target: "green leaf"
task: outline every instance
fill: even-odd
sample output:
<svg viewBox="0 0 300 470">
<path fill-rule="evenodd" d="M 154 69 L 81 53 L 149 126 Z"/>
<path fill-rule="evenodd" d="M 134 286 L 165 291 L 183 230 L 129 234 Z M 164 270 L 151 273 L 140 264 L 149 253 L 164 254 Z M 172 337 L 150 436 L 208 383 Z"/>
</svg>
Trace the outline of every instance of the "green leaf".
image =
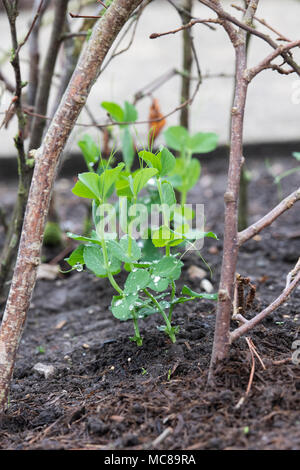
<svg viewBox="0 0 300 470">
<path fill-rule="evenodd" d="M 198 230 L 197 230 L 189 229 L 191 230 L 187 230 L 184 234 L 185 238 L 191 240 L 196 240 L 206 238 L 213 238 L 217 240 L 218 240 L 218 238 L 216 234 L 212 232 L 202 232 Z"/>
<path fill-rule="evenodd" d="M 119 243 L 117 241 L 113 240 L 107 240 L 107 245 L 111 252 L 113 252 L 115 257 L 119 260 L 123 262 L 130 262 L 130 260 L 126 252 L 126 250 L 123 250 Z"/>
<path fill-rule="evenodd" d="M 174 209 L 174 221 L 177 225 L 181 225 L 187 223 L 193 219 L 195 215 L 195 212 L 190 208 L 186 206 L 181 206 L 177 205 Z"/>
<path fill-rule="evenodd" d="M 139 299 L 136 303 L 135 306 L 137 314 L 137 317 L 140 319 L 146 318 L 148 316 L 158 313 L 158 309 L 157 308 L 152 306 L 153 305 L 149 305 L 148 306 L 149 302 L 143 300 L 143 301 Z"/>
<path fill-rule="evenodd" d="M 128 254 L 129 248 L 129 239 L 128 235 L 126 235 L 118 242 L 114 240 L 108 240 L 107 245 L 109 249 L 117 259 L 123 262 L 128 263 L 139 260 L 141 256 L 141 251 L 137 244 L 135 240 L 131 238 L 131 255 Z"/>
<path fill-rule="evenodd" d="M 170 207 L 176 205 L 176 197 L 172 186 L 170 182 L 164 181 L 162 184 L 162 195 L 163 203 L 168 205 Z"/>
<path fill-rule="evenodd" d="M 78 180 L 72 190 L 73 194 L 77 195 L 77 196 L 90 199 L 94 199 L 96 197 L 94 193 L 88 189 L 85 185 Z"/>
<path fill-rule="evenodd" d="M 86 265 L 87 268 L 91 271 L 97 276 L 106 276 L 107 272 L 107 271 L 104 265 L 104 261 L 103 254 L 100 247 L 92 246 L 85 246 L 83 256 L 84 254 L 84 261 Z"/>
<path fill-rule="evenodd" d="M 182 181 L 182 185 L 175 188 L 181 191 L 188 191 L 193 188 L 198 181 L 200 176 L 201 170 L 201 164 L 197 159 L 193 158 L 188 165 L 185 159 L 180 158 L 176 158 L 176 165 L 174 170 L 174 174 L 181 175 Z"/>
<path fill-rule="evenodd" d="M 126 282 L 125 283 L 124 292 L 127 294 L 137 293 L 139 291 L 143 289 L 147 286 L 150 279 L 150 275 L 148 271 L 144 270 L 139 270 L 137 269 L 136 271 L 132 271 L 127 278 Z"/>
<path fill-rule="evenodd" d="M 152 234 L 152 242 L 155 247 L 175 246 L 181 243 L 184 239 L 183 235 L 182 237 L 182 232 L 176 230 L 176 231 L 171 230 L 168 226 L 164 225 L 155 230 Z"/>
<path fill-rule="evenodd" d="M 122 141 L 122 146 L 123 158 L 126 165 L 126 169 L 130 171 L 134 158 L 135 151 L 134 150 L 133 140 L 128 127 L 126 127 L 123 132 Z"/>
<path fill-rule="evenodd" d="M 140 151 L 138 154 L 140 158 L 142 158 L 150 167 L 155 168 L 157 169 L 159 173 L 161 172 L 162 168 L 160 157 L 159 155 L 156 155 L 151 152 L 145 151 Z"/>
<path fill-rule="evenodd" d="M 151 262 L 158 259 L 162 257 L 162 255 L 158 248 L 154 246 L 154 245 L 151 239 L 150 238 L 143 241 L 142 254 L 142 261 L 147 261 Z"/>
<path fill-rule="evenodd" d="M 90 135 L 86 134 L 85 134 L 82 139 L 78 142 L 78 146 L 79 146 L 82 152 L 87 165 L 90 168 L 92 168 L 94 164 L 98 162 L 100 155 L 100 150 Z"/>
<path fill-rule="evenodd" d="M 75 194 L 81 197 L 85 197 L 95 199 L 101 199 L 100 188 L 99 183 L 100 185 L 100 179 L 99 175 L 93 172 L 85 172 L 87 173 L 82 173 L 77 176 L 79 180 L 76 184 L 72 191 Z"/>
<path fill-rule="evenodd" d="M 187 148 L 189 149 L 191 153 L 207 153 L 212 151 L 215 150 L 218 144 L 218 135 L 214 133 L 203 133 L 199 132 L 188 139 L 187 144 Z"/>
<path fill-rule="evenodd" d="M 141 250 L 136 241 L 132 238 L 127 235 L 124 235 L 121 239 L 120 241 L 120 245 L 123 250 L 127 253 L 128 253 L 129 247 L 129 241 L 131 238 L 131 252 L 130 261 L 136 261 L 140 259 L 141 257 Z"/>
<path fill-rule="evenodd" d="M 165 225 L 159 227 L 159 229 L 153 231 L 152 234 L 152 242 L 155 247 L 163 247 L 169 244 L 169 242 L 173 240 L 174 238 L 172 233 L 169 227 Z"/>
<path fill-rule="evenodd" d="M 112 300 L 111 306 L 111 310 L 114 316 L 121 321 L 126 321 L 133 318 L 132 316 L 132 312 L 134 308 L 134 305 L 138 298 L 136 294 L 132 295 L 129 295 L 125 297 L 119 296 L 114 296 Z"/>
<path fill-rule="evenodd" d="M 74 234 L 70 232 L 67 232 L 67 236 L 72 239 L 79 241 L 83 241 L 88 242 L 94 244 L 101 245 L 101 241 L 98 238 L 94 237 L 85 237 L 80 235 Z"/>
<path fill-rule="evenodd" d="M 133 194 L 128 176 L 124 175 L 121 174 L 119 178 L 116 182 L 115 186 L 118 197 L 119 196 L 127 197 L 132 198 L 133 196 Z"/>
<path fill-rule="evenodd" d="M 138 117 L 138 113 L 134 105 L 126 101 L 125 100 L 124 107 L 124 122 L 134 122 L 136 121 Z"/>
<path fill-rule="evenodd" d="M 164 176 L 170 173 L 171 173 L 175 166 L 176 162 L 176 160 L 174 156 L 167 148 L 163 148 L 158 155 L 160 156 L 161 166 L 161 175 Z"/>
<path fill-rule="evenodd" d="M 189 138 L 189 134 L 187 130 L 182 126 L 173 126 L 169 128 L 164 132 L 164 136 L 166 141 L 167 146 L 173 149 L 174 150 L 181 151 L 184 149 Z"/>
<path fill-rule="evenodd" d="M 173 188 L 177 189 L 182 186 L 183 182 L 182 176 L 179 174 L 175 174 L 175 172 L 174 172 L 166 178 L 172 184 Z M 176 165 L 175 166 L 176 168 Z"/>
<path fill-rule="evenodd" d="M 182 294 L 187 295 L 194 298 L 213 300 L 217 300 L 218 298 L 218 294 L 216 293 L 212 294 L 204 293 L 198 293 L 192 290 L 187 286 L 185 285 L 182 289 Z"/>
<path fill-rule="evenodd" d="M 84 256 L 83 258 L 84 245 L 80 245 L 71 253 L 70 257 L 64 259 L 67 261 L 69 265 L 73 267 L 73 266 L 78 265 L 76 264 L 83 265 L 84 263 Z"/>
<path fill-rule="evenodd" d="M 101 175 L 100 177 L 100 181 L 101 195 L 103 200 L 108 196 L 112 188 L 117 180 L 118 180 L 119 176 L 125 165 L 124 163 L 119 163 L 118 166 L 112 169 L 105 170 Z"/>
<path fill-rule="evenodd" d="M 179 260 L 173 256 L 165 256 L 164 258 L 159 261 L 159 262 L 154 264 L 154 266 L 152 270 L 152 274 L 155 276 L 164 277 L 170 279 L 175 280 L 179 278 L 181 273 L 181 269 L 183 265 L 183 263 Z"/>
<path fill-rule="evenodd" d="M 107 111 L 115 121 L 120 122 L 124 122 L 124 112 L 122 108 L 117 103 L 111 102 L 105 102 L 105 101 L 101 103 L 101 107 Z"/>
<path fill-rule="evenodd" d="M 103 253 L 101 248 L 96 246 L 85 246 L 84 251 L 84 261 L 87 268 L 93 272 L 96 276 L 101 277 L 107 277 L 107 271 L 105 265 Z M 121 264 L 119 260 L 114 257 L 109 252 L 109 263 L 110 263 L 109 267 L 112 274 L 116 274 L 120 272 Z"/>
<path fill-rule="evenodd" d="M 165 278 L 162 278 L 159 276 L 152 275 L 148 284 L 148 287 L 153 290 L 157 292 L 161 292 L 165 291 L 168 287 L 169 283 L 169 279 Z"/>
<path fill-rule="evenodd" d="M 152 177 L 158 173 L 158 170 L 155 168 L 143 168 L 145 169 L 138 170 L 134 176 L 133 179 L 133 191 L 135 196 L 137 196 L 140 191 L 145 187 L 147 183 Z"/>
</svg>

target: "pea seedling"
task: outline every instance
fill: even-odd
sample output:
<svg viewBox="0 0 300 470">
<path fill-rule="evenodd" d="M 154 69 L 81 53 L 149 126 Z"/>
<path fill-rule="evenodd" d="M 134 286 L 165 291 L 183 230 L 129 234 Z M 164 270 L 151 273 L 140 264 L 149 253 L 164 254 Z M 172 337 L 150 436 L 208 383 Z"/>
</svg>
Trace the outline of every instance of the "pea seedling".
<svg viewBox="0 0 300 470">
<path fill-rule="evenodd" d="M 182 126 L 171 126 L 163 133 L 168 147 L 181 153 L 180 156 L 176 160 L 176 164 L 170 175 L 170 179 L 175 189 L 181 193 L 181 204 L 185 204 L 188 191 L 194 187 L 200 177 L 201 169 L 201 165 L 198 159 L 192 157 L 192 155 L 197 153 L 200 154 L 212 152 L 217 147 L 218 141 L 218 136 L 214 133 L 202 133 L 200 132 L 193 135 L 190 135 L 186 128 Z"/>
<path fill-rule="evenodd" d="M 136 121 L 138 117 L 137 111 L 134 105 L 126 101 L 123 108 L 116 103 L 112 102 L 102 102 L 101 104 L 102 108 L 106 110 L 109 114 L 116 122 L 120 123 L 122 150 L 122 152 L 127 171 L 130 171 L 133 163 L 135 152 L 133 139 L 130 132 L 130 128 L 129 124 L 123 124 L 126 123 L 132 123 Z"/>
<path fill-rule="evenodd" d="M 72 191 L 76 196 L 92 199 L 92 215 L 95 228 L 89 237 L 69 233 L 68 237 L 82 242 L 67 260 L 72 269 L 83 270 L 84 266 L 98 277 L 106 277 L 115 291 L 110 308 L 114 316 L 121 321 L 133 320 L 134 336 L 129 338 L 141 347 L 142 343 L 138 321 L 156 313 L 160 314 L 164 321 L 164 325 L 159 327 L 174 343 L 179 327 L 172 325 L 172 315 L 174 307 L 178 304 L 201 298 L 216 300 L 218 294 L 196 293 L 187 286 L 183 286 L 180 297 L 176 295 L 176 282 L 180 277 L 183 264 L 178 253 L 171 253 L 172 249 L 183 242 L 208 237 L 217 238 L 212 232 L 202 232 L 191 229 L 185 217 L 184 208 L 177 204 L 173 187 L 168 179 L 176 164 L 176 159 L 168 149 L 163 147 L 156 153 L 145 151 L 139 151 L 140 169 L 132 173 L 125 169 L 125 163 L 120 163 L 113 168 L 109 168 L 109 161 L 101 173 L 89 172 L 79 174 L 77 182 Z M 160 226 L 153 226 L 141 232 L 151 237 L 147 240 L 155 248 L 151 262 L 144 260 L 141 248 L 132 233 L 137 221 L 134 210 L 139 207 L 140 193 L 146 186 L 150 179 L 154 180 L 161 204 L 162 222 Z M 124 235 L 118 234 L 111 214 L 116 215 L 115 206 L 108 205 L 108 199 L 115 193 L 119 198 L 118 222 Z M 120 286 L 115 277 L 122 270 L 128 274 L 124 286 Z M 111 231 L 104 230 L 109 221 L 114 223 Z M 103 216 L 109 208 L 114 208 L 108 217 Z M 163 256 L 157 248 L 165 250 Z M 125 201 L 128 211 L 123 211 Z M 137 220 L 141 226 L 141 219 Z"/>
</svg>

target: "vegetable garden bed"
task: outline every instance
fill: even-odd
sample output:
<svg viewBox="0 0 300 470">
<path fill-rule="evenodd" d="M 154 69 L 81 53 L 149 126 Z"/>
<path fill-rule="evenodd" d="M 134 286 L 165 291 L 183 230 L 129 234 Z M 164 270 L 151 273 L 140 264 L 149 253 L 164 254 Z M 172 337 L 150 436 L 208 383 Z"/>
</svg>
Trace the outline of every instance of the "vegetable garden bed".
<svg viewBox="0 0 300 470">
<path fill-rule="evenodd" d="M 232 345 L 229 359 L 219 366 L 213 386 L 207 388 L 207 376 L 211 353 L 215 320 L 215 303 L 208 300 L 198 300 L 190 304 L 180 304 L 174 310 L 174 322 L 181 327 L 174 345 L 164 333 L 155 328 L 160 321 L 157 314 L 139 322 L 144 344 L 140 347 L 127 339 L 132 333 L 132 322 L 120 322 L 113 317 L 109 309 L 113 292 L 107 280 L 74 271 L 68 275 L 61 275 L 55 280 L 39 280 L 33 298 L 24 335 L 19 349 L 10 396 L 9 408 L 2 421 L 0 431 L 0 448 L 7 449 L 259 449 L 300 449 L 300 368 L 290 359 L 296 356 L 292 346 L 300 335 L 300 289 L 295 290 L 291 298 L 249 334 L 259 356 L 255 356 L 254 376 L 251 381 L 254 364 L 252 351 L 244 336 Z M 242 276 L 248 276 L 257 289 L 256 298 L 246 315 L 248 319 L 274 300 L 284 287 L 286 274 L 297 262 L 300 246 L 299 228 L 300 214 L 296 209 L 282 215 L 280 220 L 241 248 L 238 271 Z M 223 226 L 223 197 L 225 185 L 226 159 L 205 160 L 201 178 L 189 195 L 188 202 L 204 203 L 207 229 L 212 230 L 221 237 L 219 241 L 206 239 L 201 253 L 212 270 L 213 278 L 195 251 L 186 257 L 179 288 L 185 284 L 195 291 L 201 291 L 199 279 L 192 279 L 190 267 L 195 265 L 206 271 L 206 277 L 217 291 L 219 281 Z M 257 220 L 278 202 L 277 189 L 263 159 L 253 159 L 248 163 L 253 177 L 249 187 L 251 222 Z M 70 191 L 74 181 L 58 180 L 58 207 L 60 216 L 67 228 L 75 232 L 80 230 L 85 209 Z M 0 194 L 10 209 L 15 189 L 13 183 L 1 183 Z M 292 158 L 271 160 L 272 167 L 280 173 L 295 166 Z M 297 185 L 297 173 L 282 179 L 284 195 Z M 38 363 L 54 367 L 47 378 L 33 367 Z M 61 250 L 46 249 L 43 261 L 51 261 Z M 154 442 L 167 429 L 160 443 Z"/>
</svg>

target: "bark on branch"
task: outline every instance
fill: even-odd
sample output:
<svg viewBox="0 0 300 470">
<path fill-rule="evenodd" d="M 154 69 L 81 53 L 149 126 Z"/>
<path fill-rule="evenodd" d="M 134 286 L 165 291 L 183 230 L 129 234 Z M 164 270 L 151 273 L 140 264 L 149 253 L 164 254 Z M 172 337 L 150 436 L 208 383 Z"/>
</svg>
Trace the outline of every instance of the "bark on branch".
<svg viewBox="0 0 300 470">
<path fill-rule="evenodd" d="M 131 14 L 143 0 L 115 0 L 109 8 L 103 18 L 96 23 L 92 35 L 75 71 L 61 103 L 47 132 L 41 148 L 36 153 L 36 163 L 29 196 L 16 266 L 0 332 L 0 413 L 4 410 L 6 403 L 18 345 L 22 334 L 25 321 L 36 279 L 37 268 L 40 261 L 40 252 L 45 222 L 59 158 L 79 114 L 86 101 L 93 84 L 98 75 L 102 63 L 115 38 Z"/>
<path fill-rule="evenodd" d="M 282 201 L 274 208 L 257 222 L 250 226 L 246 229 L 239 233 L 238 238 L 239 247 L 240 246 L 257 234 L 262 230 L 273 223 L 278 217 L 286 211 L 293 207 L 296 202 L 300 200 L 300 188 L 299 188 L 291 194 Z"/>
<path fill-rule="evenodd" d="M 61 36 L 64 28 L 68 4 L 68 0 L 63 1 L 59 0 L 56 0 L 54 16 L 55 14 L 55 21 L 54 21 L 49 45 L 45 59 L 40 79 L 38 84 L 35 108 L 35 112 L 39 114 L 46 114 L 52 81 L 56 62 L 61 43 Z M 36 149 L 40 146 L 45 125 L 45 121 L 39 118 L 35 117 L 32 122 L 30 143 L 29 145 L 29 149 Z"/>
</svg>

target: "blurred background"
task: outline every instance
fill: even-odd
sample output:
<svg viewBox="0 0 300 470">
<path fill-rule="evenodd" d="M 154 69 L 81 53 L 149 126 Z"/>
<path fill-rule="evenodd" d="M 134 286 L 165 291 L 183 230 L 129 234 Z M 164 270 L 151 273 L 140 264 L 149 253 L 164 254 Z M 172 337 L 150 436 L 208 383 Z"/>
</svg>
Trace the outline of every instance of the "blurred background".
<svg viewBox="0 0 300 470">
<path fill-rule="evenodd" d="M 100 106 L 101 101 L 114 101 L 122 105 L 125 100 L 133 101 L 134 95 L 159 77 L 169 73 L 174 68 L 182 70 L 182 32 L 150 40 L 150 33 L 159 33 L 180 27 L 181 21 L 178 12 L 167 0 L 154 0 L 145 9 L 138 23 L 133 42 L 129 50 L 113 59 L 95 84 L 88 100 L 88 107 L 97 123 L 106 123 L 106 113 Z M 234 53 L 232 46 L 222 28 L 217 26 L 214 31 L 203 25 L 194 25 L 192 32 L 203 79 L 197 95 L 191 107 L 190 127 L 192 132 L 211 131 L 219 134 L 221 144 L 227 144 L 229 129 L 229 116 L 233 90 Z M 245 143 L 280 143 L 297 142 L 299 138 L 300 106 L 300 80 L 296 75 L 282 76 L 272 71 L 266 71 L 254 80 L 250 87 L 246 112 L 245 131 Z M 277 30 L 290 39 L 299 39 L 300 2 L 296 0 L 270 0 L 260 2 L 257 16 L 264 19 Z M 179 103 L 181 76 L 175 75 L 150 95 L 137 102 L 139 120 L 147 120 L 153 96 L 157 99 L 162 113 L 165 114 L 173 110 Z M 14 76 L 9 60 L 11 45 L 8 21 L 1 5 L 0 22 L 1 35 L 0 56 L 0 70 L 10 82 L 14 84 Z M 7 129 L 0 129 L 1 144 L 0 157 L 16 156 L 13 140 L 17 127 L 16 119 L 12 119 Z M 33 0 L 24 0 L 19 3 L 24 6 L 18 19 L 18 32 L 20 40 L 24 37 L 33 16 Z M 251 41 L 249 51 L 249 64 L 254 65 L 272 51 L 264 41 L 254 37 Z M 77 152 L 77 141 L 86 132 L 98 136 L 99 132 L 92 128 L 76 127 L 68 144 L 68 151 Z M 44 14 L 42 31 L 41 45 L 47 44 L 53 18 L 53 7 Z M 148 125 L 136 125 L 137 144 L 142 146 L 147 141 Z M 194 1 L 193 16 L 205 18 L 213 16 L 207 8 Z M 1 104 L 0 111 L 2 115 L 10 104 L 11 96 L 1 84 Z M 24 81 L 28 76 L 28 44 L 26 44 L 21 53 Z M 53 81 L 59 83 L 59 74 L 65 65 L 64 50 L 62 47 L 57 65 L 57 74 Z M 233 0 L 223 0 L 223 5 L 232 14 L 240 18 L 241 13 L 231 6 Z M 177 125 L 180 115 L 176 113 L 167 118 L 167 125 Z M 84 109 L 79 118 L 79 123 L 91 123 L 90 117 Z M 77 30 L 81 19 L 69 19 L 71 30 Z M 69 11 L 76 13 L 79 4 L 85 2 L 71 1 Z M 90 5 L 80 12 L 95 14 L 95 6 Z M 52 110 L 55 91 L 55 85 L 52 90 L 50 103 L 47 109 Z M 126 47 L 131 38 L 130 33 L 123 41 L 122 47 Z M 269 30 L 259 24 L 261 30 L 269 35 Z M 41 62 L 46 49 L 41 47 Z M 299 51 L 294 51 L 295 57 L 300 58 Z M 163 142 L 163 137 L 159 136 L 157 143 Z M 193 92 L 196 81 L 192 81 Z M 197 75 L 194 65 L 193 76 Z M 235 5 L 243 5 L 238 0 Z"/>
</svg>

